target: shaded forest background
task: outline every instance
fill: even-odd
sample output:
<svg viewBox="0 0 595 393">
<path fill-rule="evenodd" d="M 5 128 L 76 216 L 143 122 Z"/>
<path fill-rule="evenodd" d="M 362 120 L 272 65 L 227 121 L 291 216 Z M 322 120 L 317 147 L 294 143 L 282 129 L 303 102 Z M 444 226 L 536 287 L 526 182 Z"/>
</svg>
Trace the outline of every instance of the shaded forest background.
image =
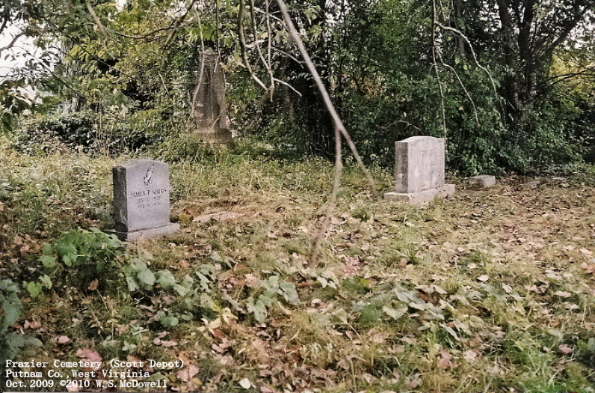
<svg viewBox="0 0 595 393">
<path fill-rule="evenodd" d="M 570 164 L 595 161 L 595 4 L 589 0 L 430 0 L 364 0 L 360 1 L 288 0 L 289 10 L 349 132 L 367 163 L 388 167 L 394 162 L 394 141 L 415 135 L 446 137 L 448 167 L 463 174 L 516 172 L 530 173 L 564 169 Z M 232 130 L 238 136 L 265 142 L 281 154 L 333 156 L 333 125 L 313 81 L 288 34 L 275 0 L 216 0 L 208 1 L 130 0 L 126 2 L 95 0 L 62 0 L 32 1 L 8 0 L 0 10 L 0 30 L 16 23 L 43 51 L 0 81 L 1 127 L 22 151 L 53 150 L 60 144 L 85 151 L 115 154 L 153 147 L 169 160 L 190 155 L 200 146 L 188 138 L 193 130 L 193 95 L 201 70 L 201 54 L 210 49 L 218 52 L 226 75 L 228 114 Z M 24 86 L 33 86 L 43 97 L 33 101 L 22 92 Z M 0 56 L 9 56 L 12 43 L 0 49 Z"/>
</svg>

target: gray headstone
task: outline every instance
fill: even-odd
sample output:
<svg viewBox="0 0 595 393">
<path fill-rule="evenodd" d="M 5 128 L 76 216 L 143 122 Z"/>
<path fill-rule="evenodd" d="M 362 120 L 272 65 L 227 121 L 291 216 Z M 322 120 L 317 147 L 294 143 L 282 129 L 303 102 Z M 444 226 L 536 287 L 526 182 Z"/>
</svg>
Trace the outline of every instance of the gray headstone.
<svg viewBox="0 0 595 393">
<path fill-rule="evenodd" d="M 197 72 L 197 80 L 193 100 L 194 106 L 191 111 L 191 116 L 194 117 L 196 128 L 195 132 L 199 138 L 211 143 L 220 144 L 226 144 L 232 141 L 227 117 L 225 93 L 225 77 L 219 61 L 219 55 L 211 49 L 206 49 L 202 55 L 201 64 L 200 68 Z"/>
<path fill-rule="evenodd" d="M 114 205 L 114 214 L 116 234 L 123 240 L 135 240 L 142 237 L 151 237 L 175 232 L 179 229 L 179 225 L 170 222 L 170 197 L 169 166 L 162 162 L 150 160 L 131 160 L 113 169 Z"/>
<path fill-rule="evenodd" d="M 405 200 L 413 204 L 422 204 L 430 202 L 436 197 L 441 198 L 454 193 L 455 187 L 451 184 L 445 184 L 445 139 L 426 136 L 417 136 L 396 142 L 396 164 L 395 168 L 396 176 L 395 182 L 396 192 L 385 193 L 385 198 Z"/>
<path fill-rule="evenodd" d="M 468 179 L 468 183 L 472 185 L 478 185 L 484 188 L 492 187 L 496 184 L 496 180 L 495 176 L 489 175 L 480 175 L 476 176 L 473 176 Z"/>
<path fill-rule="evenodd" d="M 539 184 L 540 186 L 541 181 L 538 179 L 534 179 L 536 180 L 533 180 L 523 184 L 523 187 L 529 189 L 536 188 Z"/>
</svg>

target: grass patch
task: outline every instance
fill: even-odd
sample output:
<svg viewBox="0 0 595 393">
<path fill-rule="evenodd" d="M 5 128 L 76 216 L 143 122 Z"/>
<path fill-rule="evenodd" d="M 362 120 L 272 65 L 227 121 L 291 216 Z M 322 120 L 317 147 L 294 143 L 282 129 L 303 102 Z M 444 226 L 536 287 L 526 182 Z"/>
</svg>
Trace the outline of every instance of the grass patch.
<svg viewBox="0 0 595 393">
<path fill-rule="evenodd" d="M 570 178 L 566 186 L 545 182 L 537 189 L 524 189 L 516 179 L 506 179 L 490 190 L 461 190 L 454 196 L 422 208 L 375 199 L 359 169 L 348 166 L 334 215 L 315 266 L 308 258 L 313 238 L 321 224 L 332 177 L 331 163 L 318 159 L 297 160 L 276 156 L 262 147 L 242 146 L 223 153 L 199 144 L 185 146 L 184 156 L 175 157 L 181 147 L 169 141 L 152 154 L 171 163 L 172 217 L 183 229 L 167 237 L 127 244 L 113 254 L 91 248 L 75 239 L 76 251 L 58 245 L 69 232 L 81 237 L 93 228 L 108 229 L 111 225 L 111 167 L 130 158 L 89 157 L 78 154 L 27 156 L 16 154 L 4 140 L 0 145 L 0 156 L 6 164 L 0 168 L 0 274 L 18 284 L 25 313 L 7 331 L 24 332 L 44 343 L 30 355 L 39 359 L 79 359 L 78 350 L 90 350 L 105 359 L 183 360 L 197 371 L 190 376 L 170 368 L 159 372 L 178 391 L 245 391 L 246 378 L 254 391 L 454 391 L 593 392 L 595 355 L 592 242 L 595 191 L 585 171 L 580 179 Z M 371 168 L 383 190 L 389 190 L 392 174 Z M 54 266 L 43 265 L 41 256 L 57 258 Z M 77 255 L 79 263 L 65 263 L 64 255 Z M 107 264 L 110 274 L 102 273 L 100 264 Z"/>
</svg>

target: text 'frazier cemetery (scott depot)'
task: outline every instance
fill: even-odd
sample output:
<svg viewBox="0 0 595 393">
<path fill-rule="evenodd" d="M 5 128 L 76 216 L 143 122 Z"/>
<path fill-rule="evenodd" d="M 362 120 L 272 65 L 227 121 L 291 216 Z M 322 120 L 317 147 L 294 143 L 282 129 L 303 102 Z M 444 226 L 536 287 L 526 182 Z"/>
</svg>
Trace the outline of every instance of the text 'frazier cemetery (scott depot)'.
<svg viewBox="0 0 595 393">
<path fill-rule="evenodd" d="M 92 388 L 144 388 L 163 389 L 167 388 L 166 380 L 159 374 L 160 370 L 182 369 L 185 363 L 180 359 L 173 361 L 165 362 L 152 360 L 142 361 L 123 361 L 116 358 L 106 362 L 82 360 L 76 361 L 64 361 L 56 359 L 52 362 L 6 360 L 5 367 L 6 389 L 27 389 L 31 391 L 38 389 L 47 389 L 58 387 L 69 389 Z M 110 367 L 103 370 L 102 367 Z"/>
</svg>

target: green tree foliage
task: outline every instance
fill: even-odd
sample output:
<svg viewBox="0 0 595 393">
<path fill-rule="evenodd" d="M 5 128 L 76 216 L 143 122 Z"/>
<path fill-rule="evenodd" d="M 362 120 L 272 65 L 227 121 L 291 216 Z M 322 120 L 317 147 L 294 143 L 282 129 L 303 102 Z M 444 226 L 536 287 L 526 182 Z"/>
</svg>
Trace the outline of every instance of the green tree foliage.
<svg viewBox="0 0 595 393">
<path fill-rule="evenodd" d="M 61 108 L 61 112 L 90 111 L 95 114 L 96 133 L 110 144 L 126 135 L 136 135 L 139 141 L 157 140 L 163 136 L 164 130 L 180 126 L 174 113 L 184 109 L 187 84 L 189 75 L 185 74 L 188 69 L 184 55 L 188 55 L 187 51 L 179 52 L 176 46 L 166 47 L 162 44 L 173 30 L 162 27 L 172 25 L 173 21 L 166 11 L 174 9 L 172 3 L 162 2 L 129 2 L 125 9 L 119 11 L 113 2 L 59 2 L 63 9 L 58 8 L 45 9 L 41 16 L 48 26 L 46 34 L 59 40 L 62 59 L 55 67 L 50 87 L 57 100 L 69 103 Z M 85 21 L 77 24 L 76 19 Z M 132 142 L 128 147 L 138 145 Z"/>
<path fill-rule="evenodd" d="M 469 2 L 454 1 L 448 20 L 454 30 L 441 29 L 446 33 L 453 33 L 453 46 L 450 52 L 457 59 L 470 64 L 475 57 L 494 70 L 502 105 L 500 109 L 503 127 L 501 135 L 496 139 L 503 151 L 496 163 L 501 167 L 510 167 L 523 171 L 542 168 L 553 163 L 575 160 L 577 151 L 577 134 L 569 124 L 579 113 L 568 103 L 574 100 L 565 86 L 555 86 L 552 71 L 553 60 L 573 54 L 581 56 L 583 66 L 593 65 L 593 57 L 585 56 L 593 50 L 593 27 L 595 5 L 592 1 L 578 0 L 550 1 L 545 0 L 481 0 Z"/>
<path fill-rule="evenodd" d="M 385 166 L 392 166 L 394 162 L 394 141 L 415 135 L 429 135 L 448 138 L 448 159 L 452 166 L 466 172 L 489 170 L 495 167 L 496 146 L 491 139 L 500 132 L 499 97 L 495 94 L 488 73 L 459 59 L 448 58 L 446 49 L 453 37 L 441 38 L 441 56 L 435 60 L 433 54 L 435 43 L 431 40 L 432 22 L 428 8 L 419 8 L 417 3 L 387 0 L 372 3 L 367 7 L 352 9 L 340 26 L 341 39 L 334 63 L 339 65 L 335 73 L 334 92 L 347 125 L 363 155 L 370 162 Z"/>
<path fill-rule="evenodd" d="M 382 0 L 348 14 L 338 28 L 342 35 L 342 46 L 333 56 L 339 81 L 334 91 L 348 125 L 366 158 L 384 165 L 392 165 L 393 141 L 416 134 L 442 136 L 448 139 L 448 159 L 450 166 L 465 173 L 488 172 L 510 169 L 525 172 L 541 170 L 556 163 L 569 162 L 578 158 L 579 146 L 594 129 L 574 103 L 580 94 L 568 87 L 568 82 L 578 75 L 552 76 L 552 60 L 572 53 L 581 60 L 574 63 L 580 76 L 593 75 L 592 29 L 589 24 L 593 17 L 593 3 L 578 0 L 561 2 L 537 1 L 456 1 L 452 3 Z M 581 127 L 571 127 L 573 119 L 582 118 Z M 587 100 L 580 98 L 585 109 Z M 504 20 L 512 17 L 510 26 Z"/>
<path fill-rule="evenodd" d="M 243 117 L 247 103 L 260 101 L 271 96 L 280 83 L 288 88 L 292 88 L 280 73 L 292 48 L 286 37 L 284 26 L 272 1 L 268 0 L 251 1 L 247 0 L 200 2 L 194 0 L 180 1 L 128 1 L 121 10 L 111 0 L 77 1 L 54 0 L 39 3 L 28 23 L 37 29 L 39 42 L 50 43 L 60 51 L 60 59 L 44 82 L 54 98 L 46 100 L 48 108 L 59 115 L 75 111 L 87 111 L 95 114 L 96 136 L 106 138 L 108 145 L 126 133 L 134 135 L 145 141 L 158 141 L 171 134 L 172 130 L 185 130 L 193 127 L 189 114 L 194 105 L 194 89 L 202 74 L 201 54 L 207 49 L 214 49 L 221 55 L 222 65 L 229 77 L 230 117 Z M 314 26 L 318 7 L 306 0 L 292 5 L 305 27 Z"/>
<path fill-rule="evenodd" d="M 308 49 L 350 132 L 368 162 L 389 166 L 393 163 L 394 141 L 417 134 L 446 137 L 449 166 L 464 173 L 536 170 L 590 156 L 585 144 L 593 144 L 592 83 L 594 2 L 585 0 L 476 0 L 468 1 L 368 0 L 356 2 L 317 0 L 291 0 L 287 5 Z M 51 69 L 42 60 L 30 64 L 46 70 L 45 87 L 54 95 L 44 101 L 60 124 L 63 113 L 84 111 L 93 114 L 94 138 L 106 140 L 108 147 L 127 134 L 143 142 L 122 144 L 131 148 L 165 139 L 176 130 L 192 129 L 191 112 L 196 104 L 193 93 L 201 74 L 201 53 L 210 48 L 218 52 L 227 77 L 228 112 L 236 131 L 257 134 L 285 150 L 333 156 L 333 125 L 310 76 L 288 36 L 275 0 L 150 1 L 129 0 L 122 9 L 108 0 L 57 0 L 22 2 L 7 2 L 12 11 L 2 13 L 4 21 L 14 18 L 27 22 L 27 34 L 36 36 L 40 47 L 58 47 L 61 60 Z M 2 118 L 6 128 L 14 127 L 14 118 L 24 107 L 4 90 L 1 97 L 12 110 Z M 591 88 L 577 89 L 577 78 Z"/>
<path fill-rule="evenodd" d="M 19 115 L 32 107 L 32 103 L 25 91 L 25 86 L 34 82 L 27 70 L 39 68 L 40 62 L 47 61 L 47 56 L 41 56 L 38 60 L 31 59 L 25 69 L 3 67 L 0 71 L 0 132 L 6 132 L 12 130 L 15 126 Z M 0 56 L 4 61 L 17 59 L 11 51 L 24 37 L 35 35 L 35 30 L 25 27 L 9 32 L 10 28 L 16 25 L 24 24 L 31 16 L 31 7 L 21 0 L 5 0 L 0 6 L 0 34 L 4 39 L 0 46 Z"/>
</svg>

